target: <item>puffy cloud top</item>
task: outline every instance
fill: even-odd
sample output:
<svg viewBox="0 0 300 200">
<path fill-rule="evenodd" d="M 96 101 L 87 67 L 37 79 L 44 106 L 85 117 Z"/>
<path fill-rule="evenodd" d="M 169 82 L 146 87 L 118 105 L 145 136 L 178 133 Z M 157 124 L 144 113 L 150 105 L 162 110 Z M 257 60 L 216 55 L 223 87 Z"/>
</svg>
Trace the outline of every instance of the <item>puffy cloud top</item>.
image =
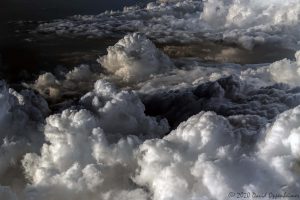
<svg viewBox="0 0 300 200">
<path fill-rule="evenodd" d="M 241 73 L 243 78 L 249 81 L 255 82 L 259 85 L 265 84 L 266 85 L 270 85 L 276 83 L 283 83 L 292 86 L 300 86 L 300 51 L 295 52 L 295 61 L 289 59 L 285 59 L 278 61 L 275 62 L 267 66 L 256 69 L 252 69 L 250 68 L 246 70 Z"/>
<path fill-rule="evenodd" d="M 19 93 L 12 89 L 8 88 L 5 82 L 0 81 L 0 176 L 1 184 L 5 183 L 9 185 L 20 178 L 19 176 L 20 166 L 20 162 L 25 154 L 31 152 L 38 152 L 44 141 L 43 138 L 44 136 L 41 129 L 44 123 L 44 119 L 50 112 L 47 102 L 43 98 L 28 90 L 24 90 Z M 16 197 L 10 189 L 0 185 L 0 194 L 1 198 L 9 199 L 15 199 Z M 15 190 L 18 184 L 16 184 L 12 186 Z"/>
<path fill-rule="evenodd" d="M 53 74 L 49 72 L 40 75 L 34 84 L 28 86 L 31 88 L 38 91 L 42 96 L 50 100 L 59 100 L 66 96 L 79 96 L 88 91 L 92 88 L 93 83 L 100 77 L 100 74 L 96 73 L 92 71 L 90 65 L 81 65 L 76 67 L 72 70 L 64 74 L 63 73 L 63 78 L 59 79 Z"/>
<path fill-rule="evenodd" d="M 265 134 L 265 140 L 260 144 L 260 148 L 259 155 L 267 162 L 280 174 L 280 178 L 286 181 L 290 187 L 298 187 L 291 185 L 296 182 L 299 183 L 300 179 L 299 168 L 300 150 L 299 146 L 300 138 L 299 126 L 300 110 L 299 106 L 283 113 L 279 116 L 271 127 L 269 127 Z"/>
<path fill-rule="evenodd" d="M 155 46 L 151 41 L 144 36 L 138 33 L 134 33 L 126 36 L 118 42 L 113 46 L 108 48 L 108 54 L 102 57 L 98 60 L 105 69 L 114 74 L 121 79 L 126 82 L 136 82 L 147 79 L 154 74 L 165 72 L 172 68 L 173 64 L 169 58 L 163 53 L 158 49 Z"/>
<path fill-rule="evenodd" d="M 146 116 L 144 112 L 144 106 L 135 93 L 126 91 L 119 91 L 111 84 L 102 80 L 98 80 L 95 84 L 94 90 L 81 97 L 79 109 L 75 110 L 70 109 L 64 110 L 61 114 L 52 115 L 46 119 L 46 123 L 44 131 L 46 141 L 41 150 L 41 156 L 34 154 L 27 154 L 22 162 L 26 172 L 27 177 L 31 180 L 32 184 L 25 192 L 28 198 L 38 199 L 43 197 L 45 199 L 82 199 L 86 198 L 93 199 L 118 199 L 122 196 L 125 199 L 146 199 L 148 195 L 142 188 L 135 187 L 130 176 L 134 174 L 137 165 L 134 156 L 135 148 L 141 143 L 140 139 L 156 137 L 165 133 L 168 131 L 168 124 L 166 120 L 159 120 L 153 117 Z M 119 173 L 122 178 L 115 177 L 115 173 Z M 132 136 L 126 135 L 137 135 L 140 137 Z"/>
<path fill-rule="evenodd" d="M 146 116 L 145 113 L 145 109 L 144 105 L 139 98 L 136 93 L 129 91 L 118 91 L 114 86 L 109 83 L 105 81 L 100 80 L 95 83 L 94 90 L 88 93 L 81 98 L 81 102 L 84 106 L 97 114 L 99 118 L 99 123 L 101 124 L 101 128 L 107 133 L 118 138 L 122 137 L 126 135 L 139 135 L 142 137 L 154 137 L 167 133 L 169 128 L 168 123 L 165 119 L 160 120 L 154 117 Z M 116 123 L 111 123 L 117 121 Z"/>
</svg>

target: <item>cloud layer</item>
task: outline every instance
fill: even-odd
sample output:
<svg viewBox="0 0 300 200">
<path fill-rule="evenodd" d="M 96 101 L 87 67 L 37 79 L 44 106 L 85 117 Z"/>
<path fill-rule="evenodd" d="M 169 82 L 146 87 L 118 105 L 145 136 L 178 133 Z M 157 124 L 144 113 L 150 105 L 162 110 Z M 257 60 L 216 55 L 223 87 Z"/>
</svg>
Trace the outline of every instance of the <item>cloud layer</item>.
<svg viewBox="0 0 300 200">
<path fill-rule="evenodd" d="M 164 1 L 152 2 L 143 7 L 130 7 L 126 8 L 122 11 L 112 11 L 93 16 L 74 16 L 68 19 L 57 20 L 49 23 L 40 24 L 36 32 L 54 34 L 66 36 L 93 37 L 100 38 L 113 36 L 118 37 L 127 33 L 138 31 L 159 42 L 178 42 L 182 43 L 199 42 L 206 38 L 216 41 L 224 41 L 228 43 L 236 43 L 248 49 L 252 49 L 256 45 L 260 45 L 265 43 L 269 43 L 294 49 L 299 48 L 299 16 L 300 8 L 298 0 L 279 1 L 277 0 L 260 1 L 232 0 L 210 0 L 206 1 L 192 0 L 186 0 L 182 1 Z"/>
<path fill-rule="evenodd" d="M 286 46 L 290 49 L 297 49 L 299 45 L 299 0 L 278 1 L 210 0 L 206 1 L 188 0 L 161 0 L 142 7 L 130 7 L 120 11 L 107 12 L 93 16 L 75 16 L 40 25 L 37 31 L 68 36 L 101 37 L 119 37 L 128 34 L 106 50 L 108 54 L 98 57 L 99 66 L 95 69 L 88 65 L 81 65 L 68 72 L 58 74 L 42 73 L 34 83 L 23 83 L 29 90 L 17 91 L 9 88 L 4 82 L 0 81 L 0 197 L 9 200 L 117 200 L 121 199 L 144 200 L 176 200 L 189 199 L 214 200 L 237 199 L 236 192 L 243 192 L 248 195 L 259 194 L 299 195 L 300 187 L 300 127 L 300 51 L 295 52 L 295 59 L 283 59 L 272 63 L 243 65 L 230 63 L 203 63 L 200 58 L 183 58 L 171 59 L 158 48 L 154 43 L 180 43 L 185 45 L 194 42 L 208 41 L 235 44 L 251 50 L 258 45 Z M 231 52 L 222 52 L 219 59 L 226 58 Z M 50 110 L 45 99 L 52 104 Z M 288 196 L 282 199 L 292 199 Z"/>
</svg>

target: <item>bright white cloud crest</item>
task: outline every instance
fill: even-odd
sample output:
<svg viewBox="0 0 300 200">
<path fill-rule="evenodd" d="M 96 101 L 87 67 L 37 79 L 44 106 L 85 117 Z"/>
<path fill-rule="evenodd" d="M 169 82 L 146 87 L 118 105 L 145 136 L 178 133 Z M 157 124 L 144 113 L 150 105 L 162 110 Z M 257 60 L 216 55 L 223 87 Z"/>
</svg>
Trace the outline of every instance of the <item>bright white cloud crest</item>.
<svg viewBox="0 0 300 200">
<path fill-rule="evenodd" d="M 172 68 L 173 64 L 167 56 L 155 47 L 155 46 L 151 41 L 140 34 L 134 33 L 134 34 L 126 36 L 113 46 L 108 48 L 108 54 L 105 56 L 99 58 L 99 63 L 106 69 L 110 72 L 113 73 L 124 81 L 127 82 L 138 82 L 149 78 L 149 76 L 154 74 L 166 72 Z"/>
</svg>

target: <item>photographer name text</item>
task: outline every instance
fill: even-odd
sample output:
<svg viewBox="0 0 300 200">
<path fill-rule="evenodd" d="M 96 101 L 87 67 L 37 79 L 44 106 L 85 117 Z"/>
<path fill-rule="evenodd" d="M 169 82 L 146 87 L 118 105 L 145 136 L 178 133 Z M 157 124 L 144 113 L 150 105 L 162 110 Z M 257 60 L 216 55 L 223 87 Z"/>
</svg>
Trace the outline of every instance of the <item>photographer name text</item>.
<svg viewBox="0 0 300 200">
<path fill-rule="evenodd" d="M 288 193 L 289 192 L 279 193 L 267 192 L 263 193 L 247 192 L 230 192 L 228 195 L 229 198 L 232 199 L 300 199 L 300 194 Z"/>
</svg>

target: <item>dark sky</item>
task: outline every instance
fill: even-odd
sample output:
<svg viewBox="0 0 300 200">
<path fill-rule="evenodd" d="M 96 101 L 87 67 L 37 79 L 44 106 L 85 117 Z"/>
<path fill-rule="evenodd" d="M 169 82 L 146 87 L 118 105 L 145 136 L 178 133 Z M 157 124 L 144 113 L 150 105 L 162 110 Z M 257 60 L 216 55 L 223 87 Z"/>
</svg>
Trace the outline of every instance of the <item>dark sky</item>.
<svg viewBox="0 0 300 200">
<path fill-rule="evenodd" d="M 152 0 L 0 0 L 0 21 L 17 20 L 26 20 L 30 19 L 37 20 L 41 20 L 57 18 L 63 17 L 76 14 L 96 14 L 102 12 L 106 10 L 116 9 L 120 9 L 126 5 L 130 5 L 139 4 L 151 1 Z"/>
</svg>

